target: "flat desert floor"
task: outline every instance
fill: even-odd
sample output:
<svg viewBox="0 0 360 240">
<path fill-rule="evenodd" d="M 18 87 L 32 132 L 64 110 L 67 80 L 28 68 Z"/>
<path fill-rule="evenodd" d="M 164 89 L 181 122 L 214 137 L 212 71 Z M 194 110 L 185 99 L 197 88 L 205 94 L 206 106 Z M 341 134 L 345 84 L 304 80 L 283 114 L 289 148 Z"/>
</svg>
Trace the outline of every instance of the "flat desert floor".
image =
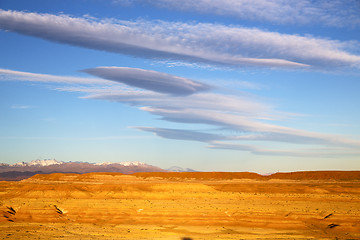
<svg viewBox="0 0 360 240">
<path fill-rule="evenodd" d="M 125 175 L 114 173 L 91 173 L 89 174 L 60 174 L 40 175 L 18 182 L 0 182 L 0 239 L 175 239 L 179 240 L 226 239 L 360 239 L 360 180 L 298 179 L 259 179 L 255 177 L 225 178 L 212 173 L 207 174 L 143 174 Z"/>
</svg>

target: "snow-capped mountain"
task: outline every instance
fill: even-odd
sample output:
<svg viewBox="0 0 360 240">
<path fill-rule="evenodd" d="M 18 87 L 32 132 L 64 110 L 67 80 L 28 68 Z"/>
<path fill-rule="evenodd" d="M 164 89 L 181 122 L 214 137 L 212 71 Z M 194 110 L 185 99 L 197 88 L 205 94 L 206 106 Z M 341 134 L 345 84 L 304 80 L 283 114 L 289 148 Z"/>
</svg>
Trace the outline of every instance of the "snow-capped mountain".
<svg viewBox="0 0 360 240">
<path fill-rule="evenodd" d="M 58 161 L 54 159 L 46 159 L 42 160 L 39 159 L 35 160 L 34 160 L 28 163 L 24 162 L 16 163 L 9 166 L 44 166 L 57 165 L 62 164 L 65 162 Z"/>
<path fill-rule="evenodd" d="M 136 161 L 134 162 L 122 162 L 118 163 L 108 162 L 96 163 L 93 165 L 100 166 L 105 166 L 115 164 L 119 164 L 125 166 L 137 166 L 146 165 L 145 163 Z"/>
<path fill-rule="evenodd" d="M 42 160 L 38 159 L 27 163 L 28 162 L 21 162 L 13 164 L 9 165 L 11 164 L 0 163 L 0 166 L 23 167 L 30 166 L 40 167 L 39 166 L 45 167 L 44 166 L 58 165 L 65 164 L 68 162 L 59 161 L 55 159 L 46 159 Z M 85 162 L 78 162 L 76 163 L 81 163 L 90 164 L 96 166 L 106 166 L 113 165 L 132 166 L 143 166 L 148 164 L 141 162 L 135 161 L 133 162 L 121 162 L 117 163 L 111 162 L 89 163 Z"/>
<path fill-rule="evenodd" d="M 103 162 L 99 163 L 94 163 L 95 166 L 104 166 L 114 164 L 113 162 Z"/>
<path fill-rule="evenodd" d="M 96 163 L 80 162 L 66 162 L 58 161 L 55 159 L 47 159 L 43 160 L 34 160 L 30 162 L 23 162 L 12 164 L 0 164 L 0 180 L 20 180 L 34 175 L 40 173 L 79 173 L 102 172 L 117 172 L 127 174 L 138 172 L 161 172 L 166 171 L 158 167 L 154 166 L 141 162 L 121 162 L 117 163 L 109 162 Z"/>
<path fill-rule="evenodd" d="M 147 165 L 145 163 L 136 161 L 134 162 L 124 162 L 118 163 L 124 166 L 138 166 Z"/>
</svg>

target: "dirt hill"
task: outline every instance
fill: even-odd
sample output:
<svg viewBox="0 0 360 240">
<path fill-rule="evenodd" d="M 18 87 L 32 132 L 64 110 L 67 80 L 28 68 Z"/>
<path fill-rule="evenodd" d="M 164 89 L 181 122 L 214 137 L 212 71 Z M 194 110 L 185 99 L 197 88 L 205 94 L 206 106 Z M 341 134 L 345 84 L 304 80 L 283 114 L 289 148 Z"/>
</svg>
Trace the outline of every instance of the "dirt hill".
<svg viewBox="0 0 360 240">
<path fill-rule="evenodd" d="M 132 174 L 132 175 L 145 178 L 154 177 L 169 179 L 173 178 L 180 179 L 201 179 L 205 180 L 214 179 L 218 180 L 221 179 L 225 180 L 240 179 L 250 179 L 263 180 L 278 179 L 301 180 L 351 180 L 360 180 L 360 171 L 305 171 L 301 172 L 277 173 L 268 176 L 264 176 L 256 173 L 246 172 L 147 172 L 145 173 L 141 172 Z"/>
</svg>

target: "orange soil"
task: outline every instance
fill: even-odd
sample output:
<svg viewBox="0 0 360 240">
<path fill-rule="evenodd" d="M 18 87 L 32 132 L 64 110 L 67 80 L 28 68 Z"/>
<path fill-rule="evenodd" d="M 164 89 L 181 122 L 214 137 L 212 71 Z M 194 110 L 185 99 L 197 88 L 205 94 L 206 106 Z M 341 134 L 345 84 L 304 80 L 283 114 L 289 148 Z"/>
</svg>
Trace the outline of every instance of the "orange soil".
<svg viewBox="0 0 360 240">
<path fill-rule="evenodd" d="M 246 172 L 157 172 L 135 173 L 131 175 L 141 177 L 151 177 L 172 178 L 176 178 L 211 179 L 255 179 L 259 180 L 280 179 L 307 180 L 360 180 L 360 171 L 306 171 L 302 172 L 276 173 L 268 176 L 264 176 L 256 173 Z"/>
<path fill-rule="evenodd" d="M 138 173 L 131 175 L 115 173 L 64 174 L 37 175 L 31 178 L 18 182 L 0 182 L 0 238 L 5 239 L 191 239 L 195 240 L 200 239 L 360 239 L 360 172 L 304 172 L 302 173 L 276 174 L 266 177 L 253 173 Z"/>
</svg>

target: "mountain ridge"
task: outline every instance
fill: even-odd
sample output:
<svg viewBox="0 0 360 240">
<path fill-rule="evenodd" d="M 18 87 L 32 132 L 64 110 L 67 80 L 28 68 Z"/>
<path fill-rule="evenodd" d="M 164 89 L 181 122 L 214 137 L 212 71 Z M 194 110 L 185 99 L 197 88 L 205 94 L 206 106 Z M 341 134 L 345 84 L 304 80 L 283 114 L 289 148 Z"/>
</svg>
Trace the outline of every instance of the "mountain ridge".
<svg viewBox="0 0 360 240">
<path fill-rule="evenodd" d="M 360 181 L 360 171 L 306 171 L 284 172 L 262 175 L 257 173 L 245 172 L 200 172 L 188 168 L 172 167 L 167 170 L 141 162 L 120 162 L 116 163 L 112 162 L 93 163 L 83 162 L 64 162 L 53 159 L 49 159 L 41 160 L 37 159 L 27 163 L 23 162 L 12 164 L 0 163 L 0 181 L 17 181 L 29 178 L 37 174 L 68 173 L 80 174 L 89 173 L 114 173 L 131 174 L 134 176 L 146 178 L 151 177 L 182 179 L 244 179 L 271 180 L 269 179 L 314 180 L 351 180 Z"/>
<path fill-rule="evenodd" d="M 13 164 L 8 164 L 4 163 L 0 164 L 0 180 L 12 181 L 20 180 L 31 177 L 36 174 L 65 173 L 79 173 L 79 174 L 95 172 L 116 172 L 126 174 L 130 174 L 138 172 L 163 172 L 167 170 L 141 162 L 120 162 L 116 163 L 112 162 L 95 163 L 81 162 L 67 162 L 59 161 L 55 159 L 47 159 L 41 160 L 37 159 L 30 162 L 21 162 Z"/>
<path fill-rule="evenodd" d="M 177 166 L 173 166 L 171 167 L 166 169 L 167 171 L 174 172 L 196 172 L 198 171 L 188 168 L 184 168 Z"/>
<path fill-rule="evenodd" d="M 117 164 L 125 166 L 130 166 L 132 165 L 137 166 L 144 165 L 148 165 L 148 164 L 141 162 L 137 161 L 129 162 L 115 162 L 117 163 L 111 162 L 89 163 L 90 162 L 67 162 L 59 161 L 55 159 L 46 159 L 40 160 L 42 159 L 37 159 L 29 162 L 20 162 L 13 164 L 0 163 L 0 167 L 8 166 L 10 167 L 14 167 L 33 166 L 44 166 L 59 165 L 69 163 L 83 163 L 92 164 L 98 166 L 104 166 L 108 165 Z"/>
</svg>

